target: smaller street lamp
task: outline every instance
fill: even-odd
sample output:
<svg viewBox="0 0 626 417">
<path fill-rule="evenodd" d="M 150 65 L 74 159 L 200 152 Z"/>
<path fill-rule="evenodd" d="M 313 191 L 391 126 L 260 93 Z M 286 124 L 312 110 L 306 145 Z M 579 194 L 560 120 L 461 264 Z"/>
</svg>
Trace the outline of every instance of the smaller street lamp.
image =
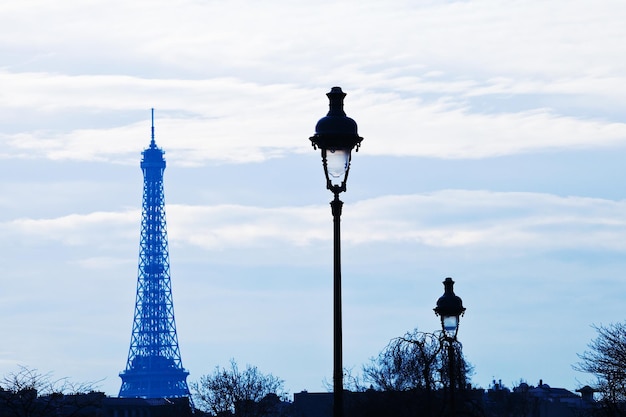
<svg viewBox="0 0 626 417">
<path fill-rule="evenodd" d="M 442 329 L 447 340 L 456 340 L 459 324 L 459 319 L 464 313 L 466 309 L 463 307 L 461 298 L 455 295 L 453 290 L 454 282 L 449 276 L 443 281 L 444 287 L 444 294 L 438 299 L 436 308 L 434 308 L 435 314 L 441 317 Z"/>
<path fill-rule="evenodd" d="M 351 159 L 351 151 L 356 147 L 357 152 L 363 138 L 358 135 L 356 122 L 347 116 L 343 109 L 343 101 L 346 95 L 340 87 L 333 87 L 327 95 L 330 102 L 328 114 L 317 122 L 314 136 L 309 137 L 314 149 L 320 149 L 328 189 L 334 193 L 334 199 L 330 204 L 333 217 L 333 378 L 333 417 L 343 417 L 343 371 L 342 348 L 342 319 L 340 225 L 340 220 L 343 203 L 339 198 L 339 194 L 345 191 Z"/>
<path fill-rule="evenodd" d="M 449 276 L 443 281 L 444 287 L 444 293 L 437 301 L 437 305 L 434 309 L 436 315 L 440 316 L 444 338 L 448 344 L 448 367 L 449 389 L 449 416 L 456 417 L 455 390 L 455 362 L 454 364 L 455 354 L 454 343 L 457 339 L 459 320 L 466 310 L 463 306 L 461 298 L 455 295 L 453 290 L 454 282 Z"/>
</svg>

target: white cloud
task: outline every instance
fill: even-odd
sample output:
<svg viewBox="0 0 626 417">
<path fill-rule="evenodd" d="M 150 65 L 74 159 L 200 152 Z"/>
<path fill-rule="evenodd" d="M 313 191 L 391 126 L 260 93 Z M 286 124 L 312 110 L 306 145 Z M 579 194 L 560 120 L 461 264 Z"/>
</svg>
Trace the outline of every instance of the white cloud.
<svg viewBox="0 0 626 417">
<path fill-rule="evenodd" d="M 566 198 L 536 193 L 502 193 L 483 191 L 458 191 L 450 190 L 424 195 L 418 195 L 382 197 L 360 202 L 351 211 L 352 229 L 347 230 L 344 238 L 357 244 L 375 241 L 388 242 L 416 242 L 426 246 L 443 247 L 464 247 L 480 250 L 484 249 L 513 248 L 545 251 L 576 248 L 583 249 L 599 248 L 622 251 L 626 248 L 620 237 L 626 230 L 626 218 L 623 213 L 625 203 L 604 200 L 573 197 Z"/>
<path fill-rule="evenodd" d="M 429 247 L 462 247 L 474 250 L 509 248 L 532 251 L 547 251 L 565 249 L 600 249 L 618 251 L 626 250 L 622 237 L 626 231 L 626 202 L 576 197 L 559 197 L 548 194 L 450 190 L 420 195 L 384 196 L 351 204 L 348 217 L 344 218 L 343 243 L 349 245 L 406 243 Z M 260 248 L 271 251 L 291 247 L 305 247 L 322 243 L 328 244 L 332 238 L 328 226 L 330 219 L 327 207 L 285 207 L 267 208 L 237 205 L 197 206 L 167 205 L 170 241 L 180 247 L 189 246 L 214 251 Z M 114 248 L 116 240 L 136 240 L 140 214 L 136 211 L 67 215 L 56 219 L 19 219 L 3 224 L 4 232 L 22 240 L 55 240 L 69 246 L 102 247 Z M 96 258 L 90 258 L 85 265 L 91 265 Z M 93 238 L 102 235 L 96 243 Z"/>
<path fill-rule="evenodd" d="M 156 131 L 158 144 L 167 150 L 174 163 L 198 165 L 208 161 L 253 162 L 310 150 L 303 138 L 313 133 L 315 122 L 325 114 L 327 103 L 323 93 L 284 85 L 260 86 L 233 79 L 221 79 L 197 81 L 148 80 L 125 77 L 75 77 L 34 74 L 23 76 L 1 73 L 15 89 L 13 95 L 22 97 L 22 102 L 4 104 L 62 113 L 83 108 L 93 112 L 145 109 L 146 120 L 128 125 L 58 131 L 43 129 L 0 135 L 6 157 L 41 157 L 57 159 L 126 161 L 147 143 L 149 136 L 149 108 L 157 103 Z M 469 106 L 444 101 L 425 103 L 413 97 L 404 98 L 397 94 L 377 93 L 360 90 L 347 96 L 346 110 L 357 122 L 364 138 L 363 152 L 372 155 L 421 156 L 449 158 L 478 158 L 557 148 L 587 148 L 623 144 L 626 139 L 626 124 L 562 116 L 548 109 L 492 114 L 473 113 Z M 192 108 L 193 113 L 185 117 L 179 114 Z M 29 90 L 24 95 L 20 89 Z"/>
<path fill-rule="evenodd" d="M 84 215 L 72 214 L 56 218 L 40 219 L 21 218 L 4 222 L 0 226 L 8 240 L 17 241 L 37 246 L 45 241 L 56 241 L 68 246 L 82 246 L 100 250 L 104 248 L 116 248 L 120 241 L 125 241 L 132 235 L 135 240 L 138 234 L 135 226 L 139 223 L 140 212 L 136 210 L 121 212 L 96 212 Z M 131 223 L 133 227 L 129 229 Z"/>
<path fill-rule="evenodd" d="M 452 105 L 440 104 L 419 106 L 403 101 L 390 99 L 362 107 L 360 115 L 364 121 L 360 123 L 360 132 L 369 141 L 363 143 L 363 152 L 376 155 L 415 156 L 425 156 L 447 158 L 480 158 L 559 148 L 589 148 L 623 144 L 626 139 L 626 124 L 587 120 L 561 116 L 544 109 L 525 112 L 489 114 L 472 113 L 470 109 Z"/>
<path fill-rule="evenodd" d="M 298 5 L 276 0 L 273 6 L 240 1 L 226 3 L 186 1 L 175 6 L 166 2 L 68 2 L 53 6 L 32 1 L 4 7 L 1 22 L 11 38 L 0 38 L 0 48 L 11 49 L 10 60 L 0 64 L 3 93 L 0 98 L 0 120 L 19 127 L 0 134 L 4 157 L 43 157 L 52 159 L 127 160 L 130 152 L 146 141 L 148 108 L 157 107 L 157 140 L 169 150 L 173 162 L 197 165 L 208 161 L 255 162 L 306 149 L 300 138 L 311 134 L 316 121 L 326 111 L 325 89 L 340 83 L 348 93 L 346 112 L 356 119 L 366 140 L 363 151 L 371 154 L 429 156 L 448 158 L 478 158 L 556 148 L 611 146 L 625 141 L 625 124 L 594 115 L 610 106 L 624 105 L 624 64 L 615 53 L 626 31 L 622 23 L 626 10 L 620 2 L 602 1 L 589 8 L 587 2 L 512 2 L 484 1 L 412 4 L 398 1 L 384 6 L 374 2 L 330 2 Z M 74 127 L 70 121 L 85 113 L 98 122 L 92 127 Z M 115 114 L 141 111 L 147 116 L 129 124 Z M 502 98 L 517 104 L 515 109 L 500 108 Z M 48 121 L 69 119 L 61 128 Z M 577 114 L 571 114 L 567 104 L 577 104 Z M 483 107 L 473 104 L 477 98 L 486 103 Z M 33 63 L 18 62 L 22 55 Z"/>
<path fill-rule="evenodd" d="M 3 6 L 3 25 L 12 36 L 4 40 L 13 44 L 44 47 L 59 54 L 70 54 L 74 48 L 93 56 L 108 55 L 106 47 L 117 47 L 117 55 L 127 59 L 133 54 L 156 64 L 164 62 L 182 69 L 189 68 L 211 71 L 211 67 L 252 67 L 263 69 L 290 61 L 289 69 L 294 70 L 299 63 L 304 74 L 312 64 L 330 69 L 356 62 L 365 68 L 385 61 L 400 62 L 409 58 L 421 64 L 435 63 L 440 70 L 450 65 L 467 67 L 471 70 L 516 73 L 563 73 L 574 67 L 620 71 L 606 65 L 612 51 L 619 50 L 625 29 L 620 23 L 626 10 L 620 1 L 598 1 L 591 8 L 586 1 L 518 2 L 488 0 L 484 1 L 415 3 L 396 1 L 382 4 L 372 1 L 297 3 L 274 0 L 263 4 L 246 1 L 218 2 L 185 1 L 174 4 L 162 1 L 112 2 L 67 2 L 53 6 L 38 2 L 20 2 L 20 6 Z M 371 59 L 358 62 L 364 55 Z"/>
</svg>

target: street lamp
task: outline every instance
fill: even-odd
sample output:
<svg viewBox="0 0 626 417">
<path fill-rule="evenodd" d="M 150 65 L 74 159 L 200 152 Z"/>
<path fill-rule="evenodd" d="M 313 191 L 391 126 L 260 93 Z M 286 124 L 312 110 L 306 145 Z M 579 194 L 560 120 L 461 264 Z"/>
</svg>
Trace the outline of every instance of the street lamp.
<svg viewBox="0 0 626 417">
<path fill-rule="evenodd" d="M 339 198 L 339 194 L 346 190 L 346 185 L 351 159 L 351 151 L 356 147 L 357 152 L 363 139 L 358 135 L 356 122 L 347 116 L 343 109 L 343 101 L 346 95 L 340 87 L 333 87 L 327 95 L 330 102 L 330 108 L 327 116 L 320 119 L 316 125 L 315 133 L 310 139 L 315 150 L 320 149 L 327 187 L 334 195 L 334 199 L 330 204 L 333 217 L 334 232 L 333 237 L 334 250 L 333 255 L 334 262 L 333 285 L 334 294 L 333 305 L 333 367 L 333 417 L 343 417 L 343 376 L 342 353 L 342 317 L 341 294 L 341 261 L 340 238 L 340 219 L 343 203 Z"/>
<path fill-rule="evenodd" d="M 434 308 L 435 314 L 441 317 L 442 329 L 446 338 L 450 340 L 456 340 L 459 323 L 459 319 L 464 313 L 466 309 L 462 306 L 462 302 L 461 298 L 455 295 L 453 290 L 454 282 L 449 276 L 443 281 L 444 287 L 444 294 L 438 299 L 436 308 Z"/>
<path fill-rule="evenodd" d="M 443 281 L 444 287 L 444 293 L 437 301 L 437 305 L 434 309 L 436 315 L 440 316 L 441 320 L 442 329 L 445 341 L 447 341 L 448 356 L 449 398 L 449 404 L 450 416 L 456 417 L 455 402 L 454 394 L 455 386 L 454 342 L 457 340 L 457 336 L 460 316 L 467 310 L 463 307 L 461 298 L 455 295 L 453 290 L 454 282 L 449 276 Z"/>
</svg>

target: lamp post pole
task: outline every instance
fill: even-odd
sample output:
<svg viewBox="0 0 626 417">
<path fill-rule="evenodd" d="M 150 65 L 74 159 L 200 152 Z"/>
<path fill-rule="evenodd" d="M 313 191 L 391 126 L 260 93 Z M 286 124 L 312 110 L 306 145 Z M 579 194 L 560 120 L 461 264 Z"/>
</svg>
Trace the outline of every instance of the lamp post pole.
<svg viewBox="0 0 626 417">
<path fill-rule="evenodd" d="M 454 281 L 449 277 L 444 280 L 444 294 L 437 300 L 437 305 L 434 309 L 436 315 L 440 316 L 444 340 L 447 341 L 449 390 L 448 394 L 449 398 L 449 416 L 456 417 L 455 386 L 455 354 L 454 343 L 457 339 L 460 316 L 467 310 L 463 307 L 461 298 L 455 295 L 453 289 Z"/>
<path fill-rule="evenodd" d="M 342 343 L 342 295 L 341 272 L 341 246 L 340 225 L 343 202 L 339 198 L 339 193 L 334 193 L 334 200 L 330 203 L 333 217 L 333 297 L 333 377 L 333 390 L 334 394 L 333 409 L 333 417 L 339 417 L 343 416 L 343 376 Z"/>
<path fill-rule="evenodd" d="M 450 417 L 456 417 L 455 387 L 455 371 L 454 356 L 455 354 L 453 345 L 454 341 L 448 338 L 447 341 L 448 356 L 449 376 L 449 403 Z"/>
<path fill-rule="evenodd" d="M 357 152 L 363 138 L 358 135 L 356 122 L 352 119 L 347 117 L 343 109 L 343 101 L 346 95 L 339 87 L 333 87 L 327 95 L 329 99 L 329 111 L 326 117 L 321 118 L 316 125 L 315 134 L 310 139 L 315 150 L 320 148 L 327 187 L 333 194 L 335 199 L 330 203 L 333 217 L 333 360 L 333 417 L 342 417 L 344 408 L 343 391 L 342 328 L 341 260 L 341 251 L 340 220 L 343 203 L 339 198 L 339 194 L 346 190 L 346 183 L 350 166 L 352 149 L 356 148 Z"/>
</svg>

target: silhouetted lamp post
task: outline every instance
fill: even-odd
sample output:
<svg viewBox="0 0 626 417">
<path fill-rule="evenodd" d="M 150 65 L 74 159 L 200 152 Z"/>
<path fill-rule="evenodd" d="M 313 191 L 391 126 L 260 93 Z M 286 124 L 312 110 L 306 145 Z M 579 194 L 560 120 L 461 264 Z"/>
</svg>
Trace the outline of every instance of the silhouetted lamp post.
<svg viewBox="0 0 626 417">
<path fill-rule="evenodd" d="M 333 305 L 334 309 L 333 318 L 333 358 L 333 417 L 343 417 L 343 376 L 342 353 L 342 318 L 341 283 L 340 219 L 343 203 L 339 198 L 339 194 L 346 190 L 346 183 L 350 166 L 351 152 L 356 146 L 357 152 L 363 138 L 358 135 L 356 122 L 347 116 L 343 109 L 343 101 L 346 95 L 340 87 L 333 87 L 327 95 L 330 102 L 330 108 L 327 116 L 319 120 L 316 126 L 314 135 L 310 138 L 314 149 L 320 149 L 327 187 L 334 195 L 334 200 L 330 203 L 333 217 L 334 233 L 334 265 L 333 284 L 334 296 Z"/>
<path fill-rule="evenodd" d="M 449 398 L 449 404 L 450 416 L 456 417 L 455 402 L 454 394 L 455 386 L 454 342 L 456 341 L 460 318 L 464 313 L 466 309 L 463 307 L 461 298 L 455 295 L 453 289 L 454 281 L 449 277 L 444 280 L 444 294 L 438 299 L 436 308 L 434 308 L 435 314 L 440 316 L 444 338 L 447 343 L 448 353 Z"/>
</svg>

